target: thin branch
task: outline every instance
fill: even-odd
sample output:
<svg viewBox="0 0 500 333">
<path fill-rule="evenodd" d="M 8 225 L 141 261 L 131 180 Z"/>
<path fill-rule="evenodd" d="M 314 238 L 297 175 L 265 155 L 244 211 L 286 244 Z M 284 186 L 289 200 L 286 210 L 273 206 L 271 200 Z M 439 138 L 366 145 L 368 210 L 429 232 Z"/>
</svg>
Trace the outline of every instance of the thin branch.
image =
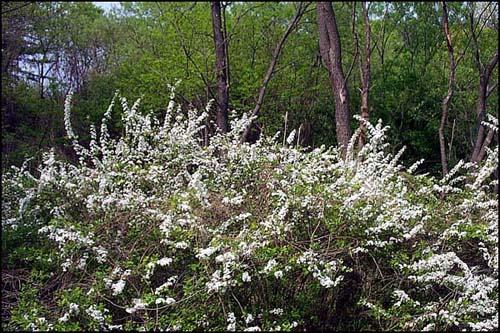
<svg viewBox="0 0 500 333">
<path fill-rule="evenodd" d="M 498 61 L 498 49 L 493 56 L 492 56 L 488 62 L 487 66 L 484 69 L 484 75 L 488 78 L 490 77 L 492 72 Z"/>
<path fill-rule="evenodd" d="M 450 69 L 448 89 L 448 93 L 443 100 L 442 105 L 442 114 L 441 121 L 439 129 L 439 135 L 440 149 L 442 169 L 442 177 L 446 176 L 448 173 L 448 165 L 446 156 L 445 131 L 446 124 L 451 100 L 454 94 L 455 74 L 456 65 L 455 65 L 453 45 L 452 42 L 449 27 L 447 6 L 445 1 L 441 1 L 442 8 L 443 12 L 443 28 L 445 36 L 449 58 Z"/>
<path fill-rule="evenodd" d="M 248 8 L 236 18 L 236 21 L 232 28 L 232 33 L 228 34 L 227 39 L 230 40 L 231 40 L 232 36 L 236 33 L 236 29 L 240 23 L 241 19 L 247 14 L 257 8 L 261 7 L 266 4 L 265 3 L 261 3 L 250 7 Z"/>
<path fill-rule="evenodd" d="M 485 19 L 484 20 L 482 25 L 479 30 L 477 34 L 478 39 L 479 38 L 484 28 L 492 15 L 495 11 L 495 9 L 493 9 L 489 14 L 487 18 Z M 478 25 L 479 25 L 482 15 L 486 9 L 490 6 L 491 2 L 490 4 L 489 2 L 483 10 L 479 18 L 478 19 Z M 496 7 L 496 4 L 495 5 Z"/>
<path fill-rule="evenodd" d="M 479 48 L 478 43 L 478 39 L 485 25 L 487 20 L 485 21 L 476 35 L 476 30 L 479 25 L 481 21 L 482 16 L 490 4 L 485 6 L 478 17 L 477 24 L 474 24 L 474 8 L 475 4 L 471 2 L 470 7 L 471 9 L 469 14 L 470 24 L 471 35 L 473 43 L 474 49 L 474 60 L 479 71 L 482 72 L 484 71 L 484 67 L 480 59 Z"/>
<path fill-rule="evenodd" d="M 488 133 L 483 143 L 477 158 L 478 161 L 481 161 L 484 157 L 486 153 L 486 149 L 490 144 L 494 136 L 494 132 L 495 133 L 492 129 L 488 129 Z"/>
<path fill-rule="evenodd" d="M 220 107 L 220 106 L 215 95 L 212 90 L 210 85 L 208 81 L 201 71 L 189 52 L 185 43 L 184 36 L 181 31 L 177 25 L 177 23 L 174 19 L 172 22 L 175 29 L 180 38 L 181 44 L 181 46 L 185 54 L 188 59 L 193 65 L 198 73 L 198 74 L 206 86 L 211 97 L 215 102 L 218 107 Z"/>
<path fill-rule="evenodd" d="M 296 14 L 294 18 L 287 28 L 285 32 L 278 43 L 273 53 L 272 59 L 260 89 L 258 99 L 255 107 L 252 112 L 251 117 L 255 117 L 259 115 L 261 107 L 263 103 L 267 86 L 275 70 L 275 67 L 280 54 L 284 44 L 287 38 L 294 29 L 295 29 L 304 13 L 311 4 L 311 2 L 307 2 L 305 5 L 301 1 L 297 10 Z M 242 143 L 247 141 L 253 124 L 253 121 L 248 124 L 240 138 L 240 142 Z"/>
<path fill-rule="evenodd" d="M 33 4 L 36 2 L 32 1 L 27 3 L 26 3 L 20 6 L 3 11 L 1 13 L 2 16 L 7 13 L 15 11 L 23 8 L 31 4 Z"/>
<path fill-rule="evenodd" d="M 486 98 L 488 98 L 493 91 L 494 91 L 498 84 L 498 82 L 496 83 L 487 90 Z"/>
<path fill-rule="evenodd" d="M 353 69 L 355 63 L 359 54 L 359 41 L 357 32 L 355 28 L 356 15 L 356 4 L 357 3 L 353 2 L 352 24 L 352 32 L 354 37 L 355 53 L 354 55 L 349 69 L 343 83 L 343 89 L 346 89 L 346 86 L 349 78 Z"/>
</svg>

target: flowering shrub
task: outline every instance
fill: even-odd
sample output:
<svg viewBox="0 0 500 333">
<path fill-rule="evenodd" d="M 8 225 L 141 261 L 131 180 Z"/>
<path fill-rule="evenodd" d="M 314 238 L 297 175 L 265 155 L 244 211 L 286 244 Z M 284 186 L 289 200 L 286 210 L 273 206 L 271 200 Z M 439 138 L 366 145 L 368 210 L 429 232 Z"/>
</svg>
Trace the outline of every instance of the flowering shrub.
<svg viewBox="0 0 500 333">
<path fill-rule="evenodd" d="M 253 145 L 239 143 L 239 136 L 250 120 L 245 116 L 231 121 L 232 132 L 213 136 L 205 147 L 200 133 L 208 113 L 177 108 L 171 99 L 163 122 L 139 111 L 139 100 L 130 107 L 125 99 L 116 95 L 104 116 L 99 132 L 92 126 L 89 148 L 80 144 L 70 122 L 71 94 L 65 105 L 65 127 L 80 161 L 75 165 L 59 159 L 49 151 L 34 175 L 22 167 L 2 176 L 3 193 L 2 206 L 3 251 L 8 253 L 8 264 L 31 269 L 7 324 L 10 329 L 51 330 L 292 330 L 315 329 L 457 329 L 490 330 L 498 327 L 498 201 L 491 188 L 498 182 L 488 177 L 497 167 L 498 147 L 488 153 L 488 159 L 480 166 L 460 162 L 442 181 L 426 175 L 412 175 L 419 163 L 407 169 L 398 161 L 402 153 L 389 154 L 384 140 L 387 127 L 366 123 L 369 141 L 359 152 L 353 149 L 359 130 L 354 134 L 345 161 L 337 148 L 319 147 L 307 153 L 294 145 L 294 131 L 282 146 L 277 138 L 263 137 Z M 111 139 L 107 126 L 117 101 L 122 106 L 123 136 Z"/>
</svg>

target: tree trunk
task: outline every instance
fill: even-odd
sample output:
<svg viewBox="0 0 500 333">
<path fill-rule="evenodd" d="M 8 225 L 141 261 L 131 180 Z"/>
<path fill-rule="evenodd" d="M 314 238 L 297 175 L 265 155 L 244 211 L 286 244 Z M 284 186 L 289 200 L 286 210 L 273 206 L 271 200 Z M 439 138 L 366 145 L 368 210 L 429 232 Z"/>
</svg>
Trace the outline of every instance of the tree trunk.
<svg viewBox="0 0 500 333">
<path fill-rule="evenodd" d="M 369 95 L 371 76 L 371 30 L 368 13 L 368 10 L 366 2 L 362 3 L 364 22 L 365 38 L 365 42 L 364 57 L 362 56 L 360 57 L 361 67 L 361 82 L 362 86 L 361 93 L 361 117 L 368 121 L 369 119 Z M 366 126 L 363 124 L 361 124 L 362 131 L 361 131 L 359 139 L 359 145 L 361 148 L 364 144 L 366 139 Z"/>
<path fill-rule="evenodd" d="M 477 160 L 480 161 L 485 157 L 486 153 L 486 149 L 492 141 L 495 134 L 495 133 L 493 130 L 489 129 L 486 137 L 478 154 Z"/>
<path fill-rule="evenodd" d="M 228 42 L 224 35 L 224 34 L 221 16 L 221 2 L 216 1 L 211 3 L 212 20 L 213 30 L 213 35 L 215 46 L 216 69 L 217 87 L 217 111 L 216 122 L 219 129 L 222 133 L 227 133 L 229 129 L 228 120 L 228 107 L 229 85 L 229 76 L 228 78 L 229 68 L 227 49 L 226 43 Z"/>
<path fill-rule="evenodd" d="M 442 103 L 442 113 L 441 122 L 439 130 L 440 153 L 441 155 L 442 173 L 443 177 L 447 175 L 448 171 L 448 166 L 446 154 L 445 130 L 449 108 L 450 103 L 454 93 L 455 77 L 455 71 L 456 67 L 455 62 L 453 46 L 449 30 L 448 15 L 446 4 L 443 0 L 442 2 L 443 16 L 443 27 L 445 35 L 448 51 L 450 66 L 449 83 L 448 88 L 448 92 Z"/>
<path fill-rule="evenodd" d="M 329 74 L 330 83 L 332 88 L 335 102 L 335 115 L 337 140 L 343 155 L 345 157 L 348 144 L 351 136 L 350 123 L 349 97 L 342 68 L 341 55 L 341 46 L 339 33 L 337 27 L 334 11 L 330 2 L 318 2 L 316 7 L 319 30 L 319 40 L 320 52 Z"/>
<path fill-rule="evenodd" d="M 480 75 L 480 80 L 478 88 L 478 96 L 476 112 L 477 116 L 476 121 L 476 125 L 478 129 L 472 156 L 470 161 L 476 162 L 480 162 L 480 152 L 485 140 L 485 127 L 482 123 L 486 118 L 486 100 L 488 95 L 487 92 L 487 88 L 490 76 L 498 60 L 498 50 L 490 60 L 487 66 Z"/>
<path fill-rule="evenodd" d="M 478 34 L 476 34 L 476 27 L 474 21 L 474 12 L 475 4 L 472 2 L 470 6 L 469 20 L 471 33 L 471 38 L 474 50 L 474 60 L 479 73 L 480 78 L 478 88 L 478 96 L 476 110 L 476 123 L 477 133 L 471 158 L 471 161 L 476 163 L 480 162 L 485 153 L 481 154 L 482 149 L 484 151 L 489 142 L 485 138 L 485 127 L 482 123 L 486 118 L 486 100 L 489 96 L 488 89 L 488 83 L 492 72 L 498 61 L 498 49 L 492 56 L 485 67 L 481 61 L 479 51 L 478 38 Z M 478 21 L 480 21 L 480 14 Z"/>
<path fill-rule="evenodd" d="M 480 154 L 480 153 L 485 142 L 485 127 L 482 123 L 486 118 L 486 110 L 487 88 L 490 76 L 498 60 L 498 52 L 497 51 L 493 57 L 490 60 L 487 66 L 480 75 L 480 80 L 478 88 L 478 95 L 476 111 L 477 116 L 476 121 L 476 125 L 478 129 L 473 151 L 471 161 L 476 162 L 480 162 L 484 154 Z"/>
<path fill-rule="evenodd" d="M 272 59 L 267 71 L 264 79 L 260 89 L 256 105 L 253 110 L 251 116 L 258 116 L 260 112 L 264 99 L 267 87 L 268 84 L 274 73 L 275 68 L 277 61 L 279 57 L 284 44 L 286 40 L 289 35 L 295 28 L 309 5 L 309 4 L 304 5 L 301 1 L 298 8 L 297 12 L 294 18 L 287 28 L 284 34 L 278 43 L 273 53 Z M 251 136 L 251 131 L 253 127 L 253 122 L 251 122 L 245 129 L 242 134 L 240 140 L 241 143 L 248 142 Z"/>
</svg>

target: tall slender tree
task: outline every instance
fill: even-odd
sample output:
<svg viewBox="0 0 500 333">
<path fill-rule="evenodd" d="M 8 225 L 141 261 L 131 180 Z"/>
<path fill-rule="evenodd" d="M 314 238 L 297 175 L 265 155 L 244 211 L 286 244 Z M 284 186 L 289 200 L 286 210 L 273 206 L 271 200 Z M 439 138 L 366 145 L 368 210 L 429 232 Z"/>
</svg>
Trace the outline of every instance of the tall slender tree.
<svg viewBox="0 0 500 333">
<path fill-rule="evenodd" d="M 370 5 L 365 2 L 362 2 L 363 18 L 363 24 L 365 36 L 364 53 L 360 57 L 361 86 L 361 117 L 366 120 L 369 120 L 369 95 L 371 80 L 371 55 L 373 50 L 371 44 L 371 29 L 369 17 L 369 11 Z M 362 130 L 360 135 L 359 142 L 360 146 L 363 146 L 366 139 L 366 128 L 363 123 L 361 126 Z"/>
<path fill-rule="evenodd" d="M 216 72 L 217 82 L 217 111 L 216 122 L 219 129 L 223 134 L 229 131 L 228 117 L 229 82 L 229 66 L 228 49 L 227 45 L 228 41 L 226 37 L 225 31 L 221 15 L 221 2 L 217 1 L 213 1 L 211 4 L 213 35 L 215 46 Z"/>
<path fill-rule="evenodd" d="M 443 12 L 443 26 L 447 47 L 449 57 L 450 67 L 448 90 L 447 94 L 442 102 L 442 113 L 440 126 L 439 131 L 440 154 L 441 156 L 442 172 L 443 178 L 448 172 L 448 166 L 446 152 L 445 133 L 444 135 L 448 115 L 450 103 L 454 93 L 455 79 L 455 72 L 456 68 L 453 45 L 450 32 L 448 18 L 448 12 L 446 4 L 443 0 L 441 3 Z"/>
<path fill-rule="evenodd" d="M 319 40 L 320 52 L 329 74 L 330 83 L 332 88 L 335 102 L 335 115 L 337 140 L 341 148 L 342 153 L 345 157 L 346 150 L 351 136 L 350 124 L 349 95 L 342 67 L 340 34 L 338 30 L 334 11 L 331 2 L 318 2 L 316 7 L 319 30 Z"/>
<path fill-rule="evenodd" d="M 475 3 L 471 3 L 469 17 L 470 29 L 474 53 L 474 58 L 477 69 L 479 73 L 479 78 L 478 93 L 476 111 L 476 123 L 477 133 L 471 158 L 471 161 L 478 162 L 484 159 L 486 148 L 490 143 L 494 134 L 493 132 L 486 134 L 486 128 L 482 123 L 486 118 L 486 101 L 491 92 L 488 88 L 488 84 L 492 73 L 498 61 L 498 48 L 490 58 L 486 66 L 481 62 L 479 48 L 478 37 L 485 25 L 487 20 L 483 20 L 483 25 L 478 30 L 477 28 L 481 22 L 482 15 L 488 7 L 483 10 L 475 23 Z M 494 4 L 490 3 L 485 6 L 490 6 Z"/>
</svg>

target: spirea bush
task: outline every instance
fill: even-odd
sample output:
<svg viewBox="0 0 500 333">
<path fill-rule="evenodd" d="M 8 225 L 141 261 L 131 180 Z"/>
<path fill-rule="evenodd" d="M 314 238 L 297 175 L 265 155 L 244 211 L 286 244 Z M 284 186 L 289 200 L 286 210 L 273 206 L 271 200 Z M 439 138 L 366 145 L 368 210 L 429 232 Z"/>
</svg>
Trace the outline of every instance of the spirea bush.
<svg viewBox="0 0 500 333">
<path fill-rule="evenodd" d="M 239 143 L 239 137 L 250 118 L 232 119 L 230 133 L 213 135 L 206 146 L 201 134 L 208 111 L 182 110 L 171 100 L 163 120 L 139 111 L 139 100 L 131 106 L 116 94 L 98 130 L 92 126 L 90 146 L 81 145 L 70 124 L 71 94 L 65 104 L 65 128 L 80 161 L 73 165 L 48 152 L 35 174 L 22 167 L 2 175 L 2 247 L 9 267 L 24 267 L 21 288 L 6 327 L 15 330 L 280 330 L 349 329 L 418 330 L 490 330 L 498 328 L 498 197 L 492 189 L 498 183 L 489 176 L 497 167 L 498 146 L 488 152 L 487 159 L 480 165 L 459 162 L 444 180 L 424 175 L 413 175 L 418 163 L 406 169 L 399 161 L 402 151 L 392 156 L 384 140 L 387 127 L 366 123 L 368 141 L 360 151 L 354 149 L 359 130 L 354 133 L 345 160 L 338 149 L 321 147 L 307 152 L 295 145 L 294 132 L 285 140 L 263 136 L 255 144 Z M 112 139 L 107 127 L 117 101 L 122 109 L 123 134 Z M 496 119 L 491 119 L 489 126 L 496 130 Z"/>
</svg>

